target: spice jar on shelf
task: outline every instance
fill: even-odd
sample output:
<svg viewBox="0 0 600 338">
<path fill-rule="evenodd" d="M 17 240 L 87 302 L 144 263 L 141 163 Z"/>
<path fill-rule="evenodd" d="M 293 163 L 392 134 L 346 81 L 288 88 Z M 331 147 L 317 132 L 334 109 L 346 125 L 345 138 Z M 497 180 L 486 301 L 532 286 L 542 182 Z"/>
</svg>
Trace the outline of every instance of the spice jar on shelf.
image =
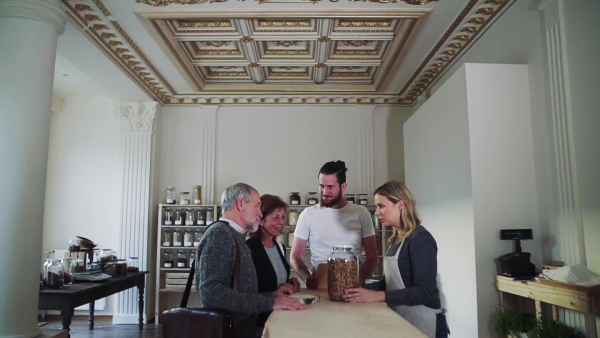
<svg viewBox="0 0 600 338">
<path fill-rule="evenodd" d="M 185 205 L 191 204 L 191 196 L 189 192 L 181 192 L 180 197 L 180 204 Z"/>
<path fill-rule="evenodd" d="M 164 225 L 173 225 L 173 221 L 174 217 L 172 209 L 168 208 L 165 208 L 164 216 L 163 217 L 163 221 Z"/>
<path fill-rule="evenodd" d="M 46 283 L 47 288 L 62 288 L 64 283 L 64 268 L 60 260 L 56 259 L 51 259 L 49 265 L 47 266 Z"/>
<path fill-rule="evenodd" d="M 198 230 L 195 230 L 193 234 L 193 245 L 194 247 L 198 247 L 199 244 L 202 236 L 202 232 Z"/>
<path fill-rule="evenodd" d="M 299 215 L 298 211 L 294 210 L 290 210 L 288 213 L 288 225 L 291 226 L 296 226 L 298 219 Z"/>
<path fill-rule="evenodd" d="M 204 215 L 205 211 L 203 208 L 200 208 L 196 209 L 196 225 L 200 225 L 201 226 L 205 225 L 205 217 Z"/>
<path fill-rule="evenodd" d="M 306 204 L 309 205 L 314 205 L 318 203 L 319 201 L 319 196 L 317 192 L 308 192 L 306 198 Z"/>
<path fill-rule="evenodd" d="M 167 187 L 164 192 L 164 202 L 167 204 L 176 204 L 176 193 L 177 193 L 175 188 L 170 186 L 171 187 Z"/>
<path fill-rule="evenodd" d="M 301 200 L 300 193 L 298 192 L 291 192 L 289 198 L 289 204 L 292 205 L 299 205 L 301 204 Z"/>
<path fill-rule="evenodd" d="M 184 232 L 183 239 L 183 246 L 188 247 L 192 247 L 194 238 L 193 237 L 193 233 L 191 230 L 187 230 Z"/>
<path fill-rule="evenodd" d="M 183 244 L 183 234 L 181 230 L 182 229 L 174 229 L 173 232 L 173 246 L 176 247 L 181 247 Z"/>
<path fill-rule="evenodd" d="M 202 186 L 200 185 L 195 185 L 193 191 L 193 204 L 199 205 L 202 204 Z"/>
<path fill-rule="evenodd" d="M 185 225 L 194 225 L 196 221 L 195 218 L 195 213 L 193 209 L 189 208 L 188 208 L 186 212 Z"/>
<path fill-rule="evenodd" d="M 368 195 L 366 194 L 359 194 L 358 196 L 358 200 L 360 205 L 368 205 Z"/>
<path fill-rule="evenodd" d="M 358 257 L 352 252 L 352 246 L 348 245 L 344 245 L 340 246 L 335 246 L 332 252 L 328 258 L 328 282 L 327 286 L 329 299 L 335 301 L 344 301 L 343 296 L 347 288 L 353 288 L 358 287 L 359 273 Z"/>
<path fill-rule="evenodd" d="M 196 254 L 196 250 L 191 250 L 188 257 L 188 266 L 186 267 L 191 267 L 191 266 L 195 259 Z"/>
<path fill-rule="evenodd" d="M 209 210 L 206 212 L 205 223 L 207 226 L 213 223 L 213 211 L 211 210 Z"/>
<path fill-rule="evenodd" d="M 172 250 L 165 250 L 164 254 L 163 255 L 163 267 L 166 268 L 172 268 L 173 266 L 173 255 L 171 251 Z"/>
<path fill-rule="evenodd" d="M 184 268 L 188 267 L 187 262 L 188 262 L 188 258 L 186 253 L 183 250 L 179 250 L 177 254 L 177 268 Z"/>
<path fill-rule="evenodd" d="M 183 225 L 183 224 L 185 217 L 185 213 L 184 209 L 179 208 L 175 210 L 174 217 L 174 224 L 177 225 Z"/>
<path fill-rule="evenodd" d="M 173 237 L 173 233 L 171 229 L 167 229 L 163 231 L 162 236 L 162 246 L 167 247 L 173 246 L 172 245 Z"/>
<path fill-rule="evenodd" d="M 355 204 L 355 195 L 353 194 L 344 194 L 344 196 L 345 200 L 349 203 Z"/>
</svg>

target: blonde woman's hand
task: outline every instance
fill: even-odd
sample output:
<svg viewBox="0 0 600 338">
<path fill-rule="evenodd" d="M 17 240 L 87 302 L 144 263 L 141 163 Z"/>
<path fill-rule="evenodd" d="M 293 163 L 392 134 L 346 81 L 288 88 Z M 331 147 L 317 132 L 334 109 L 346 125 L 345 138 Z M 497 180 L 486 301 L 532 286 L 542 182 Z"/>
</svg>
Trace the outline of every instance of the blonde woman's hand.
<svg viewBox="0 0 600 338">
<path fill-rule="evenodd" d="M 345 302 L 353 303 L 376 302 L 385 302 L 385 293 L 382 291 L 375 291 L 362 288 L 350 288 L 345 290 L 344 298 Z"/>
</svg>

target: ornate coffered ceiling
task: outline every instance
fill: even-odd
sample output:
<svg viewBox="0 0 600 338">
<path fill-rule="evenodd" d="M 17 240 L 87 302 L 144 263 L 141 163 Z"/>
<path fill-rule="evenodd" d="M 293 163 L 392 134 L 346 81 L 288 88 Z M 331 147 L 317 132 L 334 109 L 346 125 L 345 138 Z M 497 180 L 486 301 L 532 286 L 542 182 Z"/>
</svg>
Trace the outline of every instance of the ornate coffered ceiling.
<svg viewBox="0 0 600 338">
<path fill-rule="evenodd" d="M 381 104 L 412 106 L 477 39 L 514 0 L 464 0 L 459 12 L 452 12 L 445 31 L 434 40 L 423 43 L 431 20 L 437 20 L 435 3 L 423 6 L 388 4 L 379 0 L 376 8 L 364 5 L 357 10 L 346 4 L 338 9 L 335 3 L 320 3 L 295 10 L 272 8 L 263 0 L 260 9 L 219 8 L 219 3 L 183 0 L 128 0 L 126 6 L 110 0 L 63 0 L 67 12 L 75 23 L 142 88 L 163 105 L 226 104 Z M 139 29 L 120 19 L 124 10 L 132 11 L 144 30 Z M 161 56 L 144 51 L 154 45 L 158 45 Z M 431 1 L 409 1 L 404 3 L 427 3 Z M 405 80 L 398 81 L 398 74 L 404 74 Z M 415 59 L 416 50 L 417 45 L 420 55 Z"/>
</svg>

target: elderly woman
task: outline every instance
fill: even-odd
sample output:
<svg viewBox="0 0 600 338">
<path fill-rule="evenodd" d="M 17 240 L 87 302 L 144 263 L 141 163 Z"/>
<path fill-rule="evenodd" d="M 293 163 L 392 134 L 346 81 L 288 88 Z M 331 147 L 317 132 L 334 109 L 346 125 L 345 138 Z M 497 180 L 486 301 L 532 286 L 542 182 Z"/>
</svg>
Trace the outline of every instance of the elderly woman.
<svg viewBox="0 0 600 338">
<path fill-rule="evenodd" d="M 449 332 L 444 314 L 442 309 L 436 280 L 437 272 L 437 244 L 432 235 L 422 226 L 414 197 L 403 182 L 390 181 L 377 188 L 374 193 L 376 208 L 376 215 L 381 223 L 387 227 L 393 227 L 393 232 L 389 240 L 389 247 L 384 258 L 384 267 L 385 279 L 378 285 L 369 284 L 362 288 L 352 288 L 346 290 L 345 301 L 353 303 L 368 302 L 385 302 L 391 308 L 431 338 L 446 338 Z M 377 289 L 386 291 L 376 291 L 368 289 Z"/>
<path fill-rule="evenodd" d="M 246 242 L 251 251 L 253 260 L 257 275 L 259 292 L 272 292 L 276 290 L 280 287 L 287 288 L 291 293 L 299 291 L 300 287 L 299 281 L 294 277 L 290 278 L 290 266 L 285 257 L 285 246 L 276 239 L 281 234 L 285 221 L 285 217 L 287 210 L 287 205 L 280 197 L 267 194 L 260 196 L 261 204 L 261 212 L 263 216 L 257 231 L 250 234 L 251 237 Z M 257 320 L 257 325 L 263 327 L 270 313 L 261 313 Z"/>
</svg>

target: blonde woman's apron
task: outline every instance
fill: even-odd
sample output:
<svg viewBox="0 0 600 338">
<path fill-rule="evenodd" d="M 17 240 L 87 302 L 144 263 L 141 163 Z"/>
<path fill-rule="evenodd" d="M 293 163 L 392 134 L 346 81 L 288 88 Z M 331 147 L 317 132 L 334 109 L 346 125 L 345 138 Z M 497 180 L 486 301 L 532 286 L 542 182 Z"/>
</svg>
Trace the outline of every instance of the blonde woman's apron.
<svg viewBox="0 0 600 338">
<path fill-rule="evenodd" d="M 388 304 L 388 306 L 421 331 L 431 338 L 435 338 L 436 332 L 436 314 L 442 312 L 442 309 L 435 310 L 422 305 L 404 305 Z M 402 280 L 398 265 L 398 257 L 404 242 L 404 240 L 398 248 L 394 256 L 384 256 L 384 267 L 386 286 L 386 290 L 406 289 L 406 288 Z"/>
</svg>

